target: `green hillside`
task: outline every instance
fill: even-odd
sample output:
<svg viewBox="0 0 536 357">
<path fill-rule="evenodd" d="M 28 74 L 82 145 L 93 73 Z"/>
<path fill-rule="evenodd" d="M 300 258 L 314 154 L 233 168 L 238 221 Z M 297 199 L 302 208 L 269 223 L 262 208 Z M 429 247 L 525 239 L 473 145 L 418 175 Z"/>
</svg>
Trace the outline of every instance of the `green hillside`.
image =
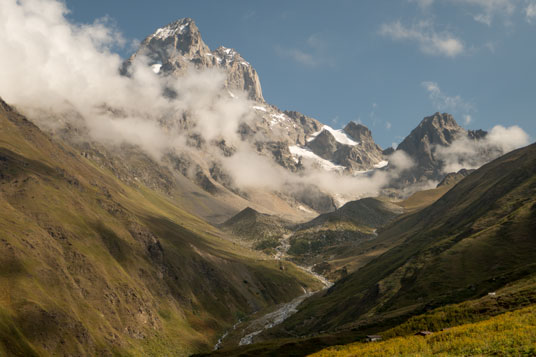
<svg viewBox="0 0 536 357">
<path fill-rule="evenodd" d="M 484 166 L 464 179 L 432 205 L 416 213 L 401 218 L 382 231 L 377 239 L 377 243 L 396 246 L 336 284 L 324 294 L 310 299 L 303 304 L 300 311 L 283 324 L 282 329 L 290 333 L 304 334 L 326 330 L 349 329 L 375 321 L 413 314 L 430 308 L 481 296 L 519 278 L 536 271 L 536 182 L 536 144 L 510 153 Z"/>
<path fill-rule="evenodd" d="M 399 337 L 382 342 L 360 343 L 343 346 L 332 347 L 311 355 L 315 357 L 372 356 L 394 356 L 398 355 L 423 356 L 454 356 L 477 355 L 481 356 L 490 355 L 532 356 L 536 354 L 536 305 L 531 307 L 497 316 L 481 322 L 462 325 L 427 336 L 415 336 Z"/>
<path fill-rule="evenodd" d="M 536 353 L 536 275 L 511 284 L 491 294 L 475 300 L 471 300 L 458 304 L 444 306 L 413 317 L 393 328 L 374 333 L 382 337 L 382 342 L 367 343 L 363 342 L 331 347 L 314 354 L 312 356 L 344 356 L 365 355 L 369 356 L 400 355 L 532 355 Z M 421 331 L 431 331 L 431 335 L 424 337 L 414 335 Z"/>
<path fill-rule="evenodd" d="M 48 355 L 186 355 L 192 352 L 210 350 L 217 339 L 235 320 L 260 308 L 290 300 L 303 293 L 303 289 L 317 289 L 320 285 L 290 264 L 282 271 L 279 264 L 231 243 L 221 231 L 180 208 L 180 202 L 173 202 L 164 196 L 140 185 L 128 186 L 120 182 L 110 173 L 99 168 L 68 146 L 55 142 L 6 104 L 0 100 L 0 353 L 19 356 Z"/>
</svg>

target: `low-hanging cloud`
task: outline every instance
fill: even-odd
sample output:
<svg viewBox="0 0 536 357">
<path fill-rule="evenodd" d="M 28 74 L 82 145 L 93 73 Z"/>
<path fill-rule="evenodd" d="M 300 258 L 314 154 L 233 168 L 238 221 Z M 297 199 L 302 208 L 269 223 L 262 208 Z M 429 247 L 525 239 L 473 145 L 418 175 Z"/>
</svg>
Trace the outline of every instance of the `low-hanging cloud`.
<svg viewBox="0 0 536 357">
<path fill-rule="evenodd" d="M 87 25 L 74 25 L 65 18 L 68 11 L 63 2 L 53 0 L 4 0 L 0 5 L 0 55 L 0 96 L 44 127 L 52 128 L 60 126 L 65 122 L 83 127 L 92 139 L 110 145 L 130 144 L 139 146 L 158 161 L 168 153 L 195 150 L 186 147 L 187 135 L 195 131 L 207 142 L 221 138 L 238 149 L 232 157 L 225 157 L 212 148 L 205 155 L 221 163 L 239 187 L 280 190 L 294 186 L 313 185 L 328 193 L 339 194 L 353 198 L 368 194 L 375 194 L 393 178 L 395 170 L 354 177 L 334 172 L 320 172 L 309 167 L 299 173 L 292 173 L 255 152 L 250 145 L 241 141 L 237 133 L 241 124 L 252 119 L 251 103 L 244 94 L 237 93 L 232 97 L 224 95 L 225 73 L 216 69 L 198 70 L 192 68 L 179 78 L 158 75 L 152 70 L 148 59 L 138 56 L 128 69 L 129 76 L 121 75 L 119 70 L 123 64 L 123 59 L 111 50 L 125 42 L 120 33 L 102 21 Z M 181 128 L 181 121 L 186 115 L 195 127 Z M 178 95 L 162 95 L 170 89 Z M 393 164 L 398 160 L 402 162 L 403 158 L 394 157 Z"/>
<path fill-rule="evenodd" d="M 196 150 L 194 155 L 208 162 L 213 160 L 219 162 L 239 188 L 264 189 L 292 192 L 293 187 L 313 186 L 327 193 L 349 199 L 377 194 L 403 171 L 411 167 L 414 162 L 401 152 L 395 152 L 389 159 L 389 169 L 365 173 L 357 176 L 318 170 L 309 165 L 297 173 L 293 173 L 276 164 L 272 159 L 258 154 L 249 143 L 242 141 L 238 133 L 240 126 L 253 120 L 252 104 L 244 93 L 236 93 L 232 96 L 226 95 L 225 87 L 226 73 L 217 69 L 198 70 L 192 67 L 180 78 L 158 75 L 150 68 L 148 59 L 138 56 L 128 69 L 129 76 L 120 75 L 123 59 L 112 50 L 126 43 L 119 32 L 102 21 L 87 25 L 74 25 L 65 18 L 68 11 L 62 2 L 55 0 L 2 0 L 0 7 L 0 95 L 43 127 L 56 128 L 68 123 L 83 129 L 91 139 L 111 146 L 125 144 L 137 145 L 157 161 L 170 153 L 189 154 Z M 234 155 L 226 157 L 217 149 L 205 146 L 199 150 L 187 145 L 188 136 L 194 132 L 208 142 L 224 139 L 226 144 L 237 148 Z M 504 133 L 492 131 L 488 137 L 504 139 Z M 513 144 L 503 140 L 501 148 L 505 150 Z M 515 133 L 508 131 L 514 142 Z M 164 95 L 170 91 L 177 95 Z M 189 121 L 185 128 L 184 118 Z"/>
<path fill-rule="evenodd" d="M 0 5 L 0 75 L 0 95 L 43 126 L 55 126 L 54 120 L 74 121 L 75 116 L 94 139 L 114 144 L 129 143 L 141 146 L 156 158 L 181 142 L 178 138 L 183 134 L 177 124 L 185 114 L 193 118 L 198 131 L 209 141 L 221 135 L 232 141 L 237 139 L 235 128 L 249 116 L 249 105 L 245 98 L 231 99 L 221 94 L 225 79 L 225 74 L 214 69 L 203 71 L 191 70 L 179 80 L 156 75 L 142 58 L 138 56 L 130 68 L 128 77 L 118 73 L 124 60 L 110 50 L 115 46 L 121 46 L 124 42 L 122 35 L 102 21 L 80 26 L 72 24 L 64 18 L 68 11 L 63 3 L 53 0 L 4 0 Z M 163 95 L 166 88 L 178 93 L 177 98 L 171 99 Z"/>
<path fill-rule="evenodd" d="M 479 140 L 470 139 L 469 137 L 462 137 L 456 140 L 449 146 L 436 146 L 435 151 L 435 156 L 444 163 L 442 169 L 444 173 L 456 172 L 463 168 L 468 169 L 476 169 L 488 162 L 513 150 L 529 144 L 529 135 L 518 126 L 505 127 L 498 125 L 491 129 L 485 137 Z"/>
</svg>

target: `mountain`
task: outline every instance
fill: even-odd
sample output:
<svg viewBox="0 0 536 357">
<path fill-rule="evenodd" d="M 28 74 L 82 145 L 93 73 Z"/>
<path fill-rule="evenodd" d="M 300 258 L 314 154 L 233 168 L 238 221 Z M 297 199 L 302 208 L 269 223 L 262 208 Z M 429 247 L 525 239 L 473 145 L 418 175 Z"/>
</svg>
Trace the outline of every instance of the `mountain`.
<svg viewBox="0 0 536 357">
<path fill-rule="evenodd" d="M 212 52 L 202 39 L 199 29 L 191 18 L 182 18 L 158 29 L 144 40 L 137 51 L 130 58 L 127 62 L 127 68 L 139 57 L 147 58 L 148 63 L 155 72 L 164 75 L 180 76 L 186 73 L 191 65 L 199 69 L 216 68 L 227 72 L 226 87 L 229 91 L 245 91 L 250 99 L 264 103 L 261 86 L 258 75 L 254 68 L 238 54 L 235 50 L 221 46 Z"/>
<path fill-rule="evenodd" d="M 287 251 L 289 259 L 301 265 L 311 266 L 313 271 L 326 277 L 331 281 L 335 281 L 355 270 L 364 261 L 358 257 L 365 251 L 370 249 L 370 245 L 376 238 L 378 229 L 391 221 L 404 212 L 403 208 L 395 204 L 374 198 L 366 198 L 355 201 L 351 201 L 334 211 L 322 214 L 310 221 L 297 226 L 288 239 L 289 246 Z"/>
<path fill-rule="evenodd" d="M 305 289 L 319 289 L 320 283 L 286 262 L 273 261 L 233 243 L 225 233 L 189 212 L 168 197 L 141 184 L 128 186 L 107 169 L 101 168 L 68 145 L 51 139 L 37 127 L 0 99 L 0 285 L 0 354 L 25 356 L 70 355 L 159 355 L 170 353 L 179 355 L 210 350 L 219 336 L 239 318 L 259 309 L 287 301 L 302 294 Z"/>
<path fill-rule="evenodd" d="M 438 112 L 431 116 L 425 117 L 420 123 L 398 146 L 396 150 L 404 151 L 414 160 L 416 165 L 413 169 L 409 170 L 401 177 L 400 182 L 405 185 L 421 181 L 432 180 L 441 180 L 445 174 L 442 172 L 443 164 L 440 158 L 436 157 L 436 146 L 446 147 L 452 144 L 454 141 L 463 137 L 467 137 L 473 140 L 478 140 L 484 138 L 487 133 L 481 130 L 475 131 L 467 131 L 457 124 L 452 115 L 445 113 L 442 114 Z"/>
<path fill-rule="evenodd" d="M 482 167 L 463 179 L 432 205 L 413 214 L 401 217 L 381 232 L 376 240 L 377 245 L 394 245 L 391 249 L 337 283 L 325 293 L 305 301 L 299 312 L 284 323 L 280 330 L 300 335 L 321 331 L 354 328 L 375 321 L 403 316 L 438 306 L 481 296 L 536 271 L 536 255 L 534 235 L 536 228 L 536 143 L 514 151 Z"/>
<path fill-rule="evenodd" d="M 225 222 L 221 225 L 222 229 L 228 231 L 235 236 L 243 238 L 246 240 L 258 243 L 264 242 L 264 245 L 275 244 L 277 247 L 279 239 L 289 232 L 289 228 L 292 224 L 292 223 L 281 218 L 259 212 L 249 207 L 247 207 Z"/>
<path fill-rule="evenodd" d="M 381 231 L 372 246 L 361 254 L 368 255 L 384 246 L 384 252 L 371 258 L 356 271 L 345 276 L 328 289 L 307 299 L 299 306 L 298 311 L 279 325 L 256 335 L 253 345 L 226 349 L 214 355 L 305 355 L 326 346 L 348 343 L 391 328 L 395 331 L 412 329 L 416 320 L 422 326 L 424 313 L 431 319 L 429 328 L 435 331 L 438 324 L 476 321 L 506 311 L 535 303 L 533 283 L 536 275 L 534 230 L 536 232 L 536 143 L 505 155 L 485 165 L 461 180 L 433 204 L 410 214 L 402 215 Z M 460 305 L 461 311 L 451 305 L 465 301 Z M 509 326 L 501 326 L 502 330 L 507 331 Z"/>
<path fill-rule="evenodd" d="M 137 63 L 150 66 L 159 76 L 179 79 L 187 74 L 193 68 L 199 70 L 216 69 L 226 74 L 225 87 L 221 95 L 234 98 L 244 91 L 252 102 L 249 104 L 252 120 L 240 125 L 239 134 L 242 141 L 247 143 L 253 152 L 268 158 L 278 165 L 293 173 L 302 173 L 306 167 L 322 171 L 332 171 L 340 173 L 353 174 L 360 171 L 372 170 L 386 164 L 381 149 L 374 143 L 370 131 L 362 125 L 351 123 L 343 130 L 335 130 L 315 119 L 294 111 L 283 111 L 265 102 L 262 96 L 261 86 L 256 70 L 235 50 L 223 47 L 212 51 L 203 41 L 199 30 L 192 19 L 186 18 L 176 21 L 156 31 L 145 39 L 138 49 L 125 64 L 123 72 L 128 75 L 130 67 Z M 232 174 L 225 172 L 223 165 L 213 158 L 187 156 L 181 154 L 180 162 L 187 164 L 182 171 L 207 192 L 214 194 L 223 190 L 233 192 L 255 204 L 255 199 L 245 197 L 247 192 L 232 183 Z M 323 212 L 332 210 L 337 207 L 331 205 L 325 200 L 321 204 L 317 199 L 312 202 L 303 201 L 305 196 L 294 188 L 283 194 L 290 203 L 295 199 L 314 211 Z M 207 143 L 202 140 L 204 134 L 202 130 L 196 128 L 195 120 L 187 114 L 181 127 L 191 133 L 189 137 L 195 137 L 197 148 L 203 150 L 216 143 Z M 215 144 L 224 143 L 226 156 L 233 156 L 236 151 L 236 145 L 223 138 Z M 319 187 L 308 186 L 307 191 L 318 191 Z M 331 145 L 322 139 L 330 135 Z M 192 166 L 197 167 L 197 173 L 192 175 Z"/>
</svg>

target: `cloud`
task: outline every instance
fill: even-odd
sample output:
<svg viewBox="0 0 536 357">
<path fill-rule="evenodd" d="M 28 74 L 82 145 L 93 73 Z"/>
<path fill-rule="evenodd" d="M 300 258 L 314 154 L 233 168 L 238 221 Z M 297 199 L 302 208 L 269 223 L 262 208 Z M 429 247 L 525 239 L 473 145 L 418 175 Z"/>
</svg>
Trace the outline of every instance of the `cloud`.
<svg viewBox="0 0 536 357">
<path fill-rule="evenodd" d="M 462 41 L 451 34 L 447 32 L 443 32 L 439 33 L 435 31 L 433 25 L 428 21 L 422 21 L 410 27 L 407 27 L 401 24 L 399 20 L 393 23 L 381 25 L 379 33 L 383 36 L 388 37 L 396 41 L 412 41 L 417 43 L 420 49 L 424 54 L 433 55 L 441 55 L 453 58 L 463 53 L 465 49 Z"/>
<path fill-rule="evenodd" d="M 299 49 L 289 49 L 283 48 L 279 46 L 276 46 L 276 52 L 282 57 L 289 58 L 300 64 L 310 67 L 314 67 L 318 66 L 322 64 L 321 60 L 310 53 L 308 53 Z"/>
<path fill-rule="evenodd" d="M 63 3 L 58 1 L 32 0 L 19 1 L 7 0 L 0 4 L 0 53 L 9 54 L 0 57 L 0 96 L 17 107 L 41 125 L 47 127 L 57 126 L 62 121 L 69 121 L 84 128 L 94 139 L 112 145 L 127 143 L 140 146 L 157 159 L 170 150 L 181 149 L 183 131 L 179 124 L 187 116 L 193 124 L 193 131 L 201 132 L 206 141 L 222 136 L 231 141 L 238 140 L 237 129 L 240 123 L 248 120 L 250 105 L 246 99 L 238 97 L 235 101 L 221 94 L 226 75 L 216 70 L 198 71 L 191 69 L 180 81 L 156 75 L 143 57 L 138 57 L 130 69 L 130 77 L 120 75 L 119 69 L 124 61 L 111 50 L 124 44 L 122 36 L 104 19 L 88 25 L 73 25 L 65 17 L 68 11 Z M 178 94 L 176 99 L 171 100 L 162 94 L 168 88 Z"/>
<path fill-rule="evenodd" d="M 392 125 L 389 121 L 386 121 L 385 124 L 386 129 L 389 130 L 391 129 Z"/>
<path fill-rule="evenodd" d="M 482 139 L 478 140 L 472 140 L 465 136 L 456 140 L 449 147 L 435 146 L 434 156 L 443 162 L 443 169 L 443 173 L 456 172 L 463 168 L 468 169 L 476 169 L 488 162 L 505 154 L 515 149 L 525 146 L 529 144 L 529 135 L 517 126 L 505 127 L 498 125 L 491 129 L 487 135 Z"/>
<path fill-rule="evenodd" d="M 526 18 L 529 23 L 533 23 L 531 22 L 536 19 L 536 1 L 534 1 L 529 3 L 528 3 L 526 7 L 525 8 L 525 14 Z"/>
<path fill-rule="evenodd" d="M 464 118 L 464 123 L 465 125 L 469 125 L 472 121 L 472 119 L 471 115 L 465 115 Z"/>
<path fill-rule="evenodd" d="M 479 11 L 473 14 L 473 19 L 478 22 L 488 25 L 488 26 L 492 24 L 494 17 L 499 16 L 508 16 L 512 15 L 515 10 L 515 0 L 450 0 L 451 2 L 456 4 L 478 8 Z"/>
<path fill-rule="evenodd" d="M 245 94 L 236 92 L 232 99 L 224 89 L 226 74 L 215 69 L 199 70 L 191 68 L 180 78 L 155 74 L 152 70 L 148 59 L 138 55 L 129 70 L 129 76 L 119 75 L 124 60 L 112 50 L 124 43 L 120 33 L 103 21 L 81 26 L 70 23 L 65 17 L 68 12 L 63 2 L 51 0 L 5 0 L 0 3 L 0 53 L 9 55 L 0 56 L 0 95 L 42 127 L 52 129 L 68 125 L 89 136 L 81 139 L 97 141 L 112 149 L 123 144 L 137 145 L 155 160 L 164 163 L 169 154 L 185 155 L 200 163 L 219 162 L 240 188 L 258 188 L 275 190 L 279 192 L 291 192 L 296 187 L 310 186 L 331 194 L 352 199 L 366 195 L 375 195 L 395 177 L 400 170 L 408 165 L 403 157 L 393 156 L 392 165 L 399 168 L 388 173 L 383 171 L 356 176 L 317 170 L 310 165 L 297 174 L 284 169 L 269 158 L 258 154 L 249 142 L 243 142 L 238 134 L 239 127 L 244 123 L 252 123 L 253 109 Z M 199 149 L 187 145 L 191 133 L 197 134 L 206 142 L 223 137 L 228 145 L 232 145 L 238 150 L 230 157 L 225 157 L 216 149 L 209 145 Z M 307 42 L 311 51 L 321 51 L 325 44 L 317 37 L 311 36 Z M 172 98 L 163 94 L 170 90 L 177 94 Z"/>
<path fill-rule="evenodd" d="M 309 36 L 305 42 L 306 46 L 306 49 L 294 48 L 285 48 L 278 45 L 275 48 L 277 54 L 283 58 L 289 58 L 298 63 L 305 66 L 310 67 L 328 66 L 333 67 L 336 63 L 329 53 L 328 42 L 322 38 L 319 34 L 314 34 Z"/>
<path fill-rule="evenodd" d="M 430 99 L 437 110 L 442 111 L 452 111 L 456 112 L 460 111 L 464 111 L 466 112 L 475 110 L 474 106 L 464 100 L 458 95 L 453 97 L 449 96 L 442 92 L 439 86 L 436 82 L 425 81 L 420 84 L 427 90 Z"/>
</svg>

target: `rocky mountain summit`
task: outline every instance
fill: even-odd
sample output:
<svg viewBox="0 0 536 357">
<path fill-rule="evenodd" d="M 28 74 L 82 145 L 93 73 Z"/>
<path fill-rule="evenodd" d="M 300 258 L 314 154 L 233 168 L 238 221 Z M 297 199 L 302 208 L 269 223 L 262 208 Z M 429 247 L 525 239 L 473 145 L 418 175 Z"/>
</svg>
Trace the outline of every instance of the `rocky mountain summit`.
<svg viewBox="0 0 536 357">
<path fill-rule="evenodd" d="M 174 74 L 179 76 L 184 74 L 191 65 L 198 69 L 215 68 L 223 70 L 227 73 L 226 86 L 232 95 L 232 90 L 245 91 L 250 99 L 264 103 L 260 81 L 257 73 L 254 68 L 233 49 L 221 46 L 213 51 L 203 42 L 199 29 L 191 18 L 182 18 L 158 29 L 144 40 L 137 52 L 130 57 L 128 64 L 140 57 L 147 59 L 149 64 L 155 72 L 164 75 Z"/>
<path fill-rule="evenodd" d="M 443 164 L 436 154 L 437 146 L 446 147 L 452 144 L 454 140 L 466 137 L 472 140 L 479 140 L 485 137 L 487 133 L 482 130 L 472 131 L 468 131 L 461 127 L 455 120 L 451 114 L 437 112 L 431 116 L 425 117 L 415 129 L 398 145 L 397 150 L 401 150 L 405 152 L 414 160 L 415 164 L 413 169 L 405 172 L 400 182 L 405 185 L 426 180 L 440 180 L 446 175 L 442 171 Z"/>
<path fill-rule="evenodd" d="M 282 111 L 264 100 L 258 73 L 236 50 L 221 46 L 212 51 L 204 42 L 198 28 L 192 19 L 184 18 L 158 29 L 144 40 L 138 49 L 124 65 L 124 74 L 137 60 L 150 67 L 159 76 L 180 79 L 192 70 L 216 69 L 225 73 L 226 79 L 221 95 L 236 99 L 244 92 L 249 101 L 250 120 L 241 123 L 238 132 L 241 140 L 250 145 L 251 151 L 268 158 L 278 165 L 293 173 L 300 173 L 306 168 L 352 175 L 362 171 L 372 170 L 387 164 L 380 148 L 374 143 L 370 130 L 360 124 L 349 123 L 344 130 L 336 130 L 304 114 L 294 111 Z M 174 167 L 210 194 L 216 195 L 229 191 L 251 201 L 251 196 L 233 183 L 232 176 L 215 157 L 202 154 L 191 155 L 183 153 L 171 159 Z M 216 142 L 206 142 L 202 129 L 196 128 L 195 120 L 186 113 L 181 127 L 189 132 L 191 146 L 201 151 L 206 151 L 207 147 L 215 145 L 225 157 L 233 156 L 236 151 L 234 144 L 222 138 Z M 318 212 L 327 212 L 336 208 L 334 201 L 313 187 L 294 187 L 288 195 L 291 201 L 295 200 Z"/>
<path fill-rule="evenodd" d="M 224 73 L 224 81 L 208 101 L 226 107 L 240 106 L 241 118 L 220 118 L 208 124 L 200 124 L 196 107 L 192 110 L 186 105 L 177 111 L 173 109 L 163 117 L 155 117 L 165 130 L 176 130 L 185 143 L 179 147 L 173 147 L 158 161 L 134 145 L 123 146 L 118 150 L 108 148 L 104 143 L 94 142 L 77 134 L 85 131 L 66 128 L 61 134 L 62 138 L 81 150 L 84 155 L 115 173 L 117 177 L 130 184 L 142 183 L 147 186 L 173 196 L 193 195 L 191 210 L 215 223 L 221 223 L 246 206 L 273 214 L 291 214 L 293 218 L 310 219 L 316 214 L 331 212 L 349 200 L 360 198 L 357 194 L 344 197 L 338 193 L 336 185 L 320 187 L 314 179 L 303 180 L 304 177 L 320 174 L 346 178 L 371 176 L 377 170 L 391 171 L 389 161 L 392 150 L 383 151 L 373 140 L 371 131 L 361 124 L 350 122 L 342 129 L 332 128 L 311 117 L 295 111 L 283 111 L 264 100 L 258 73 L 236 50 L 221 46 L 212 51 L 203 41 L 200 31 L 192 19 L 185 17 L 158 29 L 144 40 L 137 51 L 123 64 L 122 73 L 129 77 L 138 66 L 148 66 L 167 88 L 179 83 L 189 75 L 207 70 Z M 484 131 L 468 132 L 459 126 L 450 115 L 438 113 L 425 119 L 397 148 L 406 152 L 417 164 L 413 170 L 408 171 L 396 182 L 400 187 L 430 179 L 440 181 L 444 174 L 441 170 L 442 163 L 434 154 L 435 146 L 449 146 L 455 138 L 465 135 L 476 141 L 486 135 Z M 286 177 L 282 182 L 268 188 L 254 189 L 240 182 L 237 163 L 244 154 L 249 157 L 259 155 L 279 176 Z M 236 121 L 231 138 L 213 126 L 218 121 Z M 161 94 L 171 101 L 190 94 L 170 90 Z M 219 118 L 222 112 L 209 114 Z M 213 131 L 217 135 L 207 135 L 207 130 Z M 211 103 L 201 108 L 210 110 Z"/>
</svg>

